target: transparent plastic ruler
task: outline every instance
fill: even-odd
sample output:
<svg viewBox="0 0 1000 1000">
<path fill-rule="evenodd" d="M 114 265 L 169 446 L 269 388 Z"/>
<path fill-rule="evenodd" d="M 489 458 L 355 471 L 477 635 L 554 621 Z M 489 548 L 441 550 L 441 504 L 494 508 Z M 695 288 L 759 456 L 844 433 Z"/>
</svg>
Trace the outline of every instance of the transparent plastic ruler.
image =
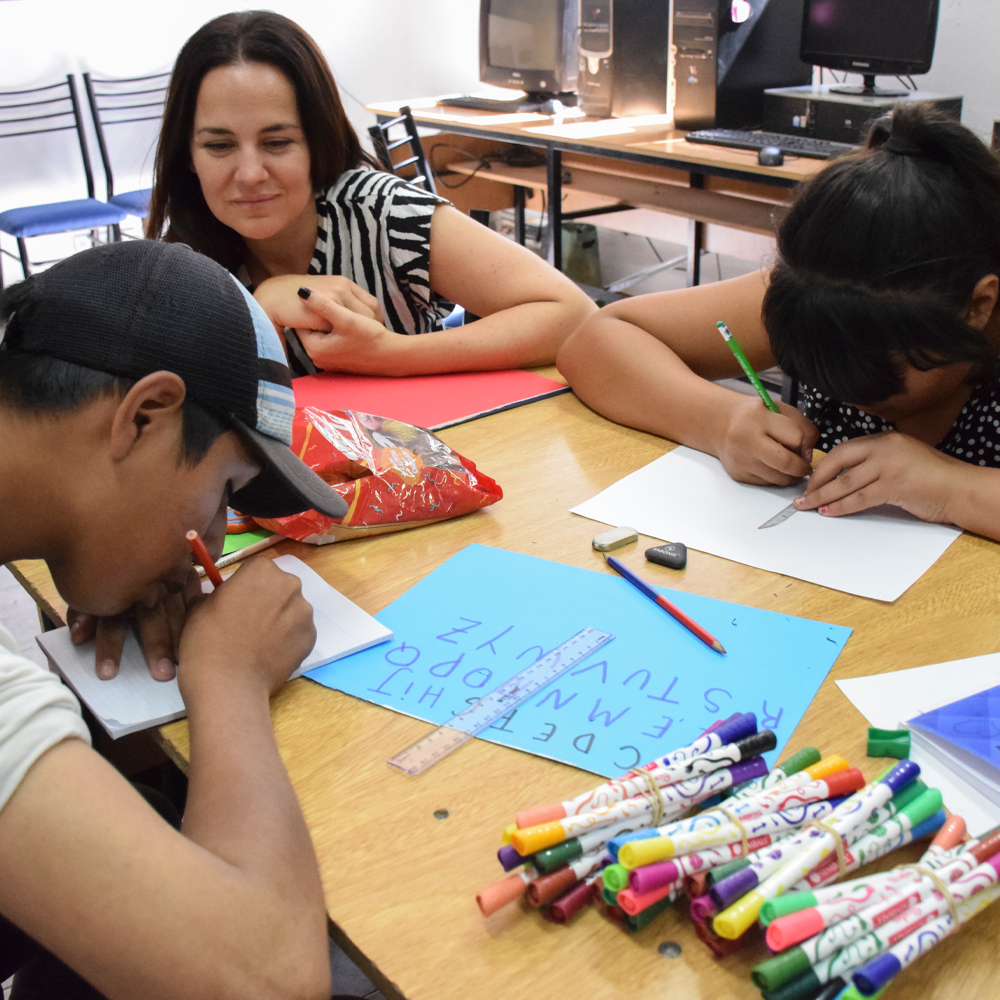
<svg viewBox="0 0 1000 1000">
<path fill-rule="evenodd" d="M 501 717 L 520 705 L 534 694 L 612 640 L 614 636 L 591 627 L 587 627 L 481 698 L 473 705 L 390 759 L 389 764 L 411 775 L 417 776 L 475 737 Z"/>
</svg>

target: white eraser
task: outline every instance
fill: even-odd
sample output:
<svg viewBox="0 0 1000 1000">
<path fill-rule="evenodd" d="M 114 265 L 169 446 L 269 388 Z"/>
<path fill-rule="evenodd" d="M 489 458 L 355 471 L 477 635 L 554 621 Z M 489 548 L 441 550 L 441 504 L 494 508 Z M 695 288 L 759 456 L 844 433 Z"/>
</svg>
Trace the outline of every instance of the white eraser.
<svg viewBox="0 0 1000 1000">
<path fill-rule="evenodd" d="M 620 526 L 600 533 L 593 538 L 592 546 L 595 550 L 603 552 L 613 550 L 638 540 L 638 533 L 636 529 L 628 526 Z"/>
</svg>

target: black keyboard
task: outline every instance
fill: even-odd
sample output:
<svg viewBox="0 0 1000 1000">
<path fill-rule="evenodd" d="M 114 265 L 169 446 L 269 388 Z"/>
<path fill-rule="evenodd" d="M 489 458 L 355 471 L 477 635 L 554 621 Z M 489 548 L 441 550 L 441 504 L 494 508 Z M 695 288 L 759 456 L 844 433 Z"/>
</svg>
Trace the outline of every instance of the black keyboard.
<svg viewBox="0 0 1000 1000">
<path fill-rule="evenodd" d="M 519 113 L 533 113 L 539 111 L 543 102 L 526 100 L 511 100 L 480 98 L 468 96 L 440 97 L 439 103 L 460 108 L 484 111 Z"/>
<path fill-rule="evenodd" d="M 803 136 L 793 136 L 770 132 L 732 130 L 728 129 L 707 129 L 690 132 L 684 138 L 690 142 L 757 151 L 767 147 L 778 147 L 784 154 L 819 159 L 831 159 L 855 151 L 859 147 L 849 144 Z"/>
</svg>

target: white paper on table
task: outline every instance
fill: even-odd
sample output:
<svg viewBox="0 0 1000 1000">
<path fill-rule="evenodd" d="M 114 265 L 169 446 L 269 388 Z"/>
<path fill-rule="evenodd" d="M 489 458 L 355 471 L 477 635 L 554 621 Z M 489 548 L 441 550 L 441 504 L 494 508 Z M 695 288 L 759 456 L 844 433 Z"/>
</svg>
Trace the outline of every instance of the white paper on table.
<svg viewBox="0 0 1000 1000">
<path fill-rule="evenodd" d="M 158 682 L 152 678 L 133 632 L 127 634 L 118 676 L 107 682 L 96 677 L 94 645 L 90 643 L 77 647 L 71 643 L 68 627 L 40 634 L 36 639 L 56 670 L 90 709 L 114 739 L 179 718 L 186 714 L 176 679 Z M 392 638 L 392 632 L 331 586 L 299 559 L 288 554 L 273 560 L 279 568 L 301 579 L 303 596 L 312 605 L 317 636 L 313 650 L 291 677 Z"/>
<path fill-rule="evenodd" d="M 892 730 L 904 727 L 907 720 L 1000 684 L 1000 652 L 938 664 L 838 681 L 837 686 L 873 727 Z M 947 809 L 965 818 L 970 833 L 978 834 L 992 828 L 1000 819 L 1000 809 L 987 791 L 962 778 L 960 762 L 947 760 L 950 755 L 938 748 L 930 749 L 915 732 L 911 744 L 911 757 L 921 768 L 923 780 L 930 786 L 941 789 Z"/>
<path fill-rule="evenodd" d="M 677 541 L 704 552 L 846 592 L 885 601 L 894 601 L 927 570 L 962 532 L 955 526 L 926 523 L 895 507 L 881 507 L 859 514 L 829 519 L 814 512 L 797 512 L 780 524 L 763 530 L 759 526 L 789 504 L 802 490 L 801 486 L 783 488 L 754 486 L 733 481 L 717 459 L 682 445 L 571 510 L 579 515 L 611 525 L 628 525 L 647 535 L 667 541 Z"/>
</svg>

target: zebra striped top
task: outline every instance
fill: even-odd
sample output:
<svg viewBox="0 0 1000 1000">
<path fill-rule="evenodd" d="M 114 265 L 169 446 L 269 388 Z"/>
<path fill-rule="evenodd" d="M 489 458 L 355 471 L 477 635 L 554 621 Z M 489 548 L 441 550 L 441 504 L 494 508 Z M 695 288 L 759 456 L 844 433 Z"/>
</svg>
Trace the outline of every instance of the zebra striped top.
<svg viewBox="0 0 1000 1000">
<path fill-rule="evenodd" d="M 452 307 L 437 301 L 429 286 L 431 216 L 438 205 L 449 204 L 447 200 L 416 187 L 391 174 L 363 167 L 345 171 L 328 191 L 317 196 L 318 236 L 308 274 L 345 276 L 378 299 L 388 329 L 401 334 L 419 334 L 439 330 Z"/>
</svg>

